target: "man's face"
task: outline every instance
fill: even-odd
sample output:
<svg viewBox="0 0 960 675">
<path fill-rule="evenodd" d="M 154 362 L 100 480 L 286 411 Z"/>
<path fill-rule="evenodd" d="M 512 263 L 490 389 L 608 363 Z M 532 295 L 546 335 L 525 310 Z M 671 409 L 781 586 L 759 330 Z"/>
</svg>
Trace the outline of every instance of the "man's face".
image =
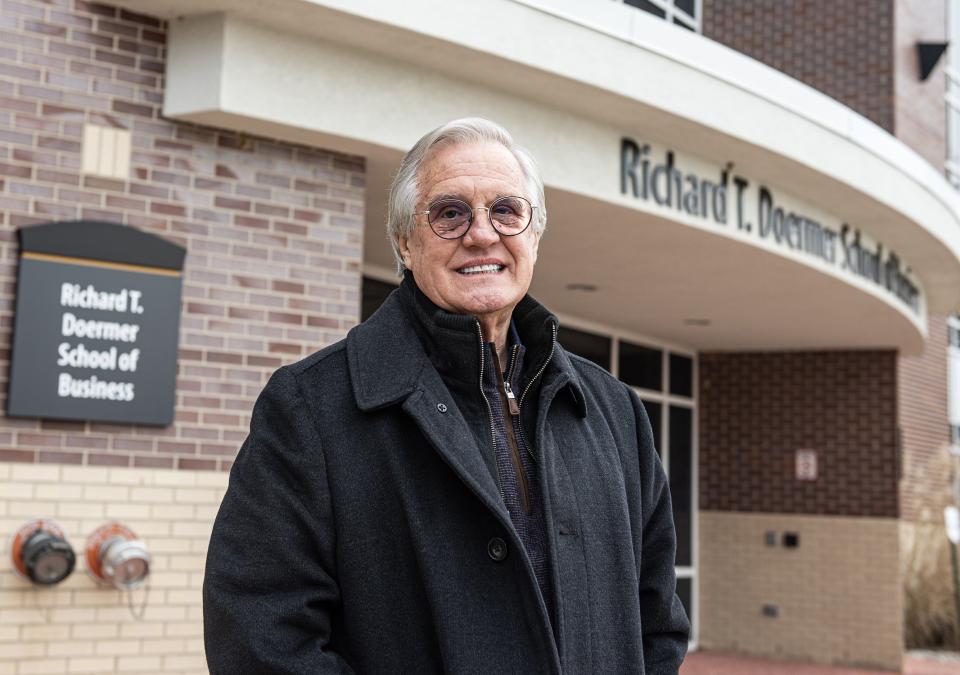
<svg viewBox="0 0 960 675">
<path fill-rule="evenodd" d="M 478 316 L 509 315 L 528 290 L 537 256 L 539 238 L 532 223 L 521 235 L 503 237 L 492 227 L 486 210 L 475 211 L 473 224 L 462 238 L 450 240 L 439 238 L 428 225 L 426 215 L 416 215 L 416 224 L 410 236 L 400 238 L 400 249 L 405 266 L 413 272 L 418 286 L 436 305 L 450 312 Z M 419 179 L 422 194 L 415 211 L 424 211 L 441 196 L 458 198 L 475 208 L 488 206 L 499 197 L 520 196 L 528 199 L 522 170 L 514 157 L 506 148 L 496 143 L 443 145 L 429 154 L 421 168 Z M 496 271 L 469 272 L 470 268 L 491 264 L 498 266 Z"/>
</svg>

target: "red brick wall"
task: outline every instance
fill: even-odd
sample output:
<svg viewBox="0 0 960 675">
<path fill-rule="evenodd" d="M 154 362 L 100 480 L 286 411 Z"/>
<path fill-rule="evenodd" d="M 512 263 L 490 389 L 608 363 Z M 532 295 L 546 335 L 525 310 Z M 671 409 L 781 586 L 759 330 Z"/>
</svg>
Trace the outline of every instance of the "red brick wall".
<svg viewBox="0 0 960 675">
<path fill-rule="evenodd" d="M 894 61 L 893 57 L 894 3 L 889 0 L 794 0 L 703 0 L 702 30 L 704 35 L 777 69 L 817 89 L 850 107 L 892 133 L 894 129 Z"/>
<path fill-rule="evenodd" d="M 949 484 L 950 476 L 944 473 L 944 458 L 948 451 L 949 437 L 947 391 L 947 329 L 945 316 L 930 316 L 929 321 L 929 334 L 924 353 L 920 356 L 900 358 L 898 364 L 900 420 L 904 458 L 904 479 L 901 485 L 902 513 L 906 520 L 942 520 L 941 501 L 945 486 Z M 930 506 L 931 497 L 935 503 L 924 514 L 924 506 Z"/>
<path fill-rule="evenodd" d="M 6 389 L 17 258 L 16 227 L 55 220 L 94 219 L 125 223 L 173 240 L 188 249 L 184 282 L 175 424 L 166 429 L 104 424 L 0 419 L 0 461 L 204 469 L 226 469 L 246 433 L 251 407 L 267 376 L 282 363 L 294 361 L 343 336 L 358 319 L 364 188 L 363 159 L 173 122 L 162 118 L 165 26 L 157 20 L 107 6 L 72 0 L 50 3 L 33 0 L 4 0 L 0 17 L 0 390 Z M 83 123 L 129 128 L 133 134 L 132 167 L 126 181 L 105 180 L 79 174 Z"/>
<path fill-rule="evenodd" d="M 897 375 L 895 351 L 842 351 L 830 352 L 700 354 L 699 430 L 700 508 L 704 510 L 889 517 L 898 517 L 897 478 Z M 812 449 L 818 452 L 819 478 L 809 483 L 795 479 L 795 450 Z"/>
</svg>

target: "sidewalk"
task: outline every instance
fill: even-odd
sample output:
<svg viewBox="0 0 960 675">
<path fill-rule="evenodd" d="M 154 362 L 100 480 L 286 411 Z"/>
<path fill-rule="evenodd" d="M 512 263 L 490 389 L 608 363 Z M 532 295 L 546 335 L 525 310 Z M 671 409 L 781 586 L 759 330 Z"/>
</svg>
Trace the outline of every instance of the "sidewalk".
<svg viewBox="0 0 960 675">
<path fill-rule="evenodd" d="M 744 656 L 705 652 L 696 652 L 688 655 L 680 671 L 680 675 L 890 675 L 890 671 L 883 671 L 768 660 Z M 960 656 L 917 652 L 911 652 L 905 657 L 903 675 L 960 675 Z"/>
</svg>

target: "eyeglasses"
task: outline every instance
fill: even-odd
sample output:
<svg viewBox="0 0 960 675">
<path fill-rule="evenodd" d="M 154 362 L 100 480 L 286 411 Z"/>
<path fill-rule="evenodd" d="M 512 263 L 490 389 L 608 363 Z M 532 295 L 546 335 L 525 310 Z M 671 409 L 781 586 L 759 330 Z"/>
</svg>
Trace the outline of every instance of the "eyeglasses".
<svg viewBox="0 0 960 675">
<path fill-rule="evenodd" d="M 525 198 L 516 196 L 505 196 L 497 199 L 487 207 L 472 207 L 464 201 L 453 198 L 442 198 L 431 204 L 428 210 L 419 212 L 414 215 L 425 214 L 431 228 L 437 236 L 446 239 L 458 239 L 465 235 L 474 221 L 475 211 L 486 210 L 493 228 L 502 236 L 515 236 L 524 232 L 532 220 L 534 206 Z"/>
</svg>

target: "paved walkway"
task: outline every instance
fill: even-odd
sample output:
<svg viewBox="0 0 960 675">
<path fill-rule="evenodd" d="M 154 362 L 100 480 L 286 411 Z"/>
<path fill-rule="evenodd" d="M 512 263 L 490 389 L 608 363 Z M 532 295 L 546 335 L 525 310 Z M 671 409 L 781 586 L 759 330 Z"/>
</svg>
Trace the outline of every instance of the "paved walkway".
<svg viewBox="0 0 960 675">
<path fill-rule="evenodd" d="M 680 671 L 680 675 L 890 675 L 890 671 L 867 670 L 861 669 L 768 660 L 743 656 L 706 652 L 697 652 L 689 654 Z M 960 675 L 960 655 L 944 655 L 928 653 L 912 652 L 905 658 L 903 675 Z"/>
</svg>

